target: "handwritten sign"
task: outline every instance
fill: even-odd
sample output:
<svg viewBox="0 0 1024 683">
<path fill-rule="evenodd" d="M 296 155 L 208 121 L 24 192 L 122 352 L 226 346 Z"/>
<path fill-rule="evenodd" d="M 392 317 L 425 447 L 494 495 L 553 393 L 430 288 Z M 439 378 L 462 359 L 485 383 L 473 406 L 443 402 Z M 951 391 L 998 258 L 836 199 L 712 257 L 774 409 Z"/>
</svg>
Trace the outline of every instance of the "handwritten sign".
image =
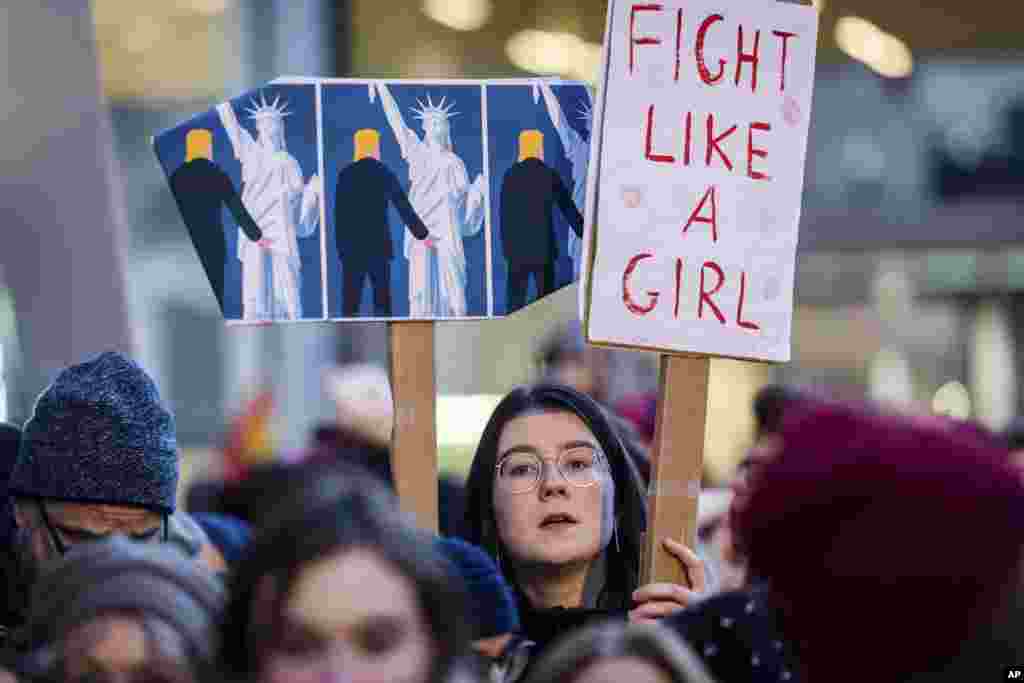
<svg viewBox="0 0 1024 683">
<path fill-rule="evenodd" d="M 814 8 L 782 3 L 730 3 L 719 0 L 670 0 L 659 3 L 611 1 L 592 153 L 598 162 L 589 182 L 584 278 L 580 301 L 589 342 L 683 353 L 781 361 L 789 360 L 795 262 L 819 18 Z"/>
</svg>

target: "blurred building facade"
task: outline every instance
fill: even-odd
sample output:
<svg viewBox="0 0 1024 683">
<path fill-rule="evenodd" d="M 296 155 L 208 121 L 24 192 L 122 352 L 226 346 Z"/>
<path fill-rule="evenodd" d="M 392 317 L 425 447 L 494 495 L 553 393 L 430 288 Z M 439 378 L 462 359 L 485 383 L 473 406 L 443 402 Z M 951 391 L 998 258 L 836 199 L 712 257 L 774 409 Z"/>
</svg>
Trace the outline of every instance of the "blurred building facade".
<svg viewBox="0 0 1024 683">
<path fill-rule="evenodd" d="M 801 236 L 792 363 L 782 368 L 717 360 L 713 365 L 712 404 L 707 454 L 723 476 L 750 439 L 749 415 L 737 416 L 737 395 L 745 399 L 769 379 L 819 387 L 853 397 L 870 396 L 915 409 L 965 410 L 994 427 L 1024 409 L 1024 393 L 1017 389 L 1024 364 L 1024 254 L 1022 234 L 1024 58 L 979 50 L 1012 46 L 1016 37 L 997 21 L 982 27 L 951 2 L 901 9 L 873 0 L 849 8 L 834 0 L 824 7 Z M 377 77 L 504 77 L 537 72 L 592 79 L 604 27 L 606 3 L 565 0 L 328 1 L 324 0 L 94 0 L 91 5 L 102 84 L 110 106 L 124 236 L 124 307 L 91 319 L 113 331 L 122 317 L 137 354 L 156 377 L 175 409 L 183 446 L 201 448 L 218 443 L 226 419 L 263 386 L 275 388 L 280 446 L 299 447 L 313 423 L 334 414 L 321 389 L 321 371 L 330 363 L 357 361 L 386 363 L 386 332 L 383 324 L 304 324 L 268 327 L 225 327 L 150 146 L 150 136 L 215 103 L 283 74 Z M 438 325 L 436 362 L 439 393 L 446 395 L 499 394 L 535 375 L 534 350 L 543 334 L 576 314 L 576 288 L 570 287 L 506 320 Z M 884 79 L 843 55 L 831 34 L 838 16 L 855 9 L 867 12 L 926 54 L 909 78 Z M 29 294 L 10 291 L 0 300 L 7 418 L 25 419 L 43 377 L 28 370 L 37 357 L 23 346 L 38 343 L 25 334 Z M 623 393 L 655 388 L 655 357 L 631 353 L 615 385 Z M 107 339 L 100 333 L 80 336 L 76 350 Z M 76 271 L 74 286 L 89 284 L 90 274 Z M 936 54 L 947 45 L 960 52 Z"/>
</svg>

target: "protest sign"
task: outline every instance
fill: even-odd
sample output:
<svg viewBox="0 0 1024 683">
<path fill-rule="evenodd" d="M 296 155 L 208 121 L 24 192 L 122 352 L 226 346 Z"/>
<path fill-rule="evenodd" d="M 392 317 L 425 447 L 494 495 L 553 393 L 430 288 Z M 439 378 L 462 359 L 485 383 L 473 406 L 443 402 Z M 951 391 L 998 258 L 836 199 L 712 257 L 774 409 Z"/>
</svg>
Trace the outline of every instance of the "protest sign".
<svg viewBox="0 0 1024 683">
<path fill-rule="evenodd" d="M 585 183 L 589 154 L 591 95 L 583 83 L 553 79 L 455 80 L 438 81 L 280 78 L 157 135 L 153 145 L 225 318 L 233 324 L 333 320 L 432 320 L 489 318 L 507 315 L 575 281 L 580 268 Z"/>
<path fill-rule="evenodd" d="M 598 166 L 589 200 L 594 210 L 587 213 L 593 257 L 582 292 L 587 338 L 592 342 L 673 352 L 779 361 L 789 360 L 795 258 L 817 39 L 817 13 L 813 8 L 776 2 L 739 5 L 718 0 L 675 1 L 656 4 L 611 3 L 595 146 Z"/>
<path fill-rule="evenodd" d="M 588 181 L 580 308 L 588 343 L 663 351 L 648 510 L 648 534 L 641 563 L 643 581 L 690 582 L 682 565 L 661 546 L 664 537 L 678 538 L 693 548 L 703 453 L 711 356 L 720 356 L 780 362 L 789 360 L 795 262 L 817 38 L 818 13 L 811 7 L 780 3 L 731 3 L 720 0 L 667 0 L 656 4 L 610 0 L 591 153 L 596 162 Z"/>
</svg>

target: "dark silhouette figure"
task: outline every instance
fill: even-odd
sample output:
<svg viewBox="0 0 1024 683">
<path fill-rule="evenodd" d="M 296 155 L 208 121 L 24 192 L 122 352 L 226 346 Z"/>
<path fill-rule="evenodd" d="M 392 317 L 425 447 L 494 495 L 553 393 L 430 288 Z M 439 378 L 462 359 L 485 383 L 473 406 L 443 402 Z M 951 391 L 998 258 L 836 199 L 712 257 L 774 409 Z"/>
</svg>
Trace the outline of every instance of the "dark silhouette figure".
<svg viewBox="0 0 1024 683">
<path fill-rule="evenodd" d="M 224 272 L 227 255 L 227 244 L 221 219 L 221 206 L 226 206 L 247 238 L 255 242 L 262 240 L 262 232 L 244 206 L 228 175 L 208 159 L 200 157 L 185 162 L 170 176 L 170 186 L 201 262 L 223 313 L 224 309 Z"/>
<path fill-rule="evenodd" d="M 555 267 L 558 251 L 552 213 L 556 203 L 576 234 L 582 238 L 583 219 L 560 175 L 538 158 L 529 157 L 513 165 L 504 176 L 500 199 L 502 243 L 504 255 L 508 263 L 507 312 L 511 312 L 525 305 L 529 278 L 533 274 L 539 298 L 552 292 L 555 284 Z"/>
<path fill-rule="evenodd" d="M 369 276 L 373 290 L 375 317 L 391 317 L 390 262 L 394 254 L 387 212 L 389 202 L 394 205 L 404 223 L 417 239 L 424 240 L 429 236 L 428 230 L 413 208 L 397 176 L 378 160 L 372 157 L 364 157 L 343 169 L 338 176 L 335 197 L 335 222 L 337 251 L 343 265 L 343 315 L 350 318 L 357 315 L 364 279 Z"/>
</svg>

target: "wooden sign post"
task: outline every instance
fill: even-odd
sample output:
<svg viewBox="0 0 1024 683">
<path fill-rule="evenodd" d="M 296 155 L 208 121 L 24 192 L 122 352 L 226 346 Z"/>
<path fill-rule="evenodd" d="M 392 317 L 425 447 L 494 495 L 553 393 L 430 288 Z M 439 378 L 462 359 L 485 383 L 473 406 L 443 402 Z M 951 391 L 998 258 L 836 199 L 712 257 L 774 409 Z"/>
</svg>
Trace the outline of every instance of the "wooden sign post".
<svg viewBox="0 0 1024 683">
<path fill-rule="evenodd" d="M 414 514 L 420 527 L 434 532 L 438 530 L 438 481 L 435 397 L 436 389 L 434 354 L 434 323 L 430 321 L 388 322 L 389 346 L 389 369 L 394 408 L 394 422 L 391 453 L 393 479 L 402 509 Z"/>
<path fill-rule="evenodd" d="M 660 386 L 648 506 L 649 520 L 641 568 L 643 582 L 690 583 L 678 561 L 662 545 L 667 537 L 694 547 L 707 418 L 710 358 L 721 357 L 774 362 L 789 361 L 796 255 L 819 18 L 814 8 L 783 2 L 739 3 L 728 0 L 664 0 L 658 4 L 610 0 L 591 152 L 596 165 L 588 179 L 580 306 L 588 343 L 662 352 Z"/>
<path fill-rule="evenodd" d="M 710 363 L 710 358 L 661 355 L 658 406 L 652 451 L 651 486 L 648 498 L 649 533 L 641 562 L 641 581 L 645 584 L 657 580 L 686 585 L 690 583 L 678 561 L 661 547 L 661 539 L 668 537 L 681 539 L 687 547 L 695 548 L 697 509 L 702 473 Z"/>
</svg>

